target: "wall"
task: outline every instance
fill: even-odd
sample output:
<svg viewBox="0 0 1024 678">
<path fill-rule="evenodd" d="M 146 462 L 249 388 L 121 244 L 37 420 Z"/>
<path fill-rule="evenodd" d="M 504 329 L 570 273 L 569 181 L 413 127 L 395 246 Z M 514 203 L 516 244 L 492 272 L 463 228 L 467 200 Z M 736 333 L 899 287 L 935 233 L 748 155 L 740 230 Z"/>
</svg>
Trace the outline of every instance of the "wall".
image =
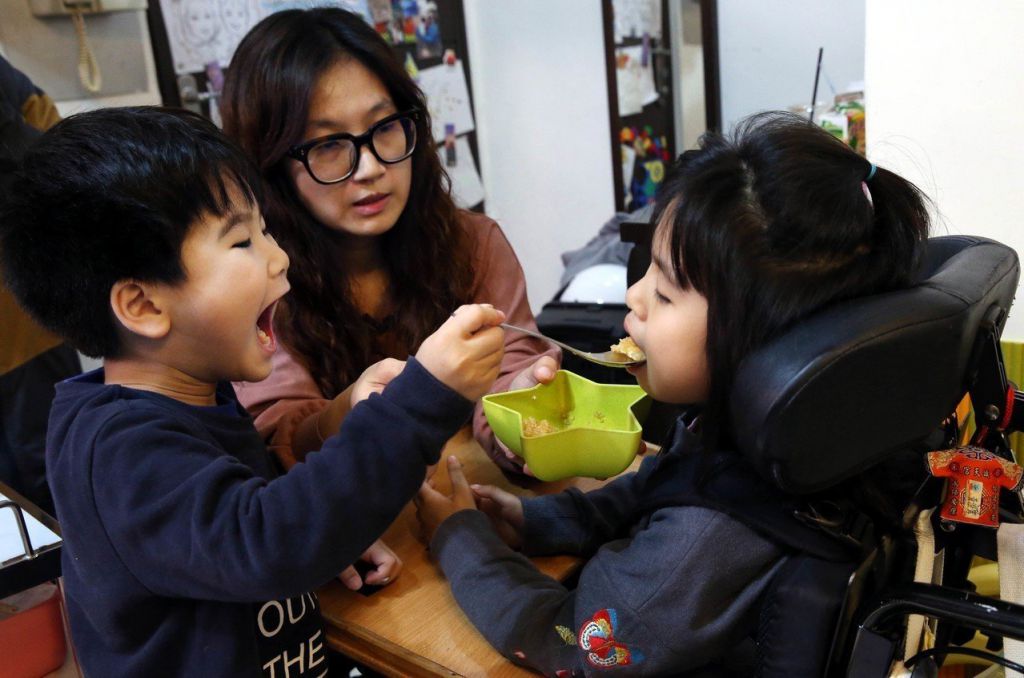
<svg viewBox="0 0 1024 678">
<path fill-rule="evenodd" d="M 486 0 L 464 0 L 481 163 L 489 214 L 500 221 L 523 263 L 535 312 L 557 291 L 561 252 L 582 246 L 614 212 L 606 78 L 601 13 L 593 0 L 519 0 L 515 3 Z M 748 113 L 809 103 L 818 46 L 825 46 L 825 69 L 838 89 L 864 77 L 864 0 L 772 0 L 718 0 L 723 120 L 727 127 Z M 832 97 L 824 78 L 819 88 L 819 99 Z"/>
<path fill-rule="evenodd" d="M 3 4 L 3 19 L 0 23 L 0 46 L 11 63 L 24 72 L 56 101 L 61 115 L 104 106 L 156 104 L 160 103 L 150 42 L 144 11 L 104 13 L 86 16 L 85 25 L 89 43 L 101 70 L 103 80 L 101 90 L 94 96 L 83 88 L 78 79 L 78 42 L 71 20 L 65 17 L 38 18 L 32 15 L 26 0 L 0 0 Z"/>
<path fill-rule="evenodd" d="M 472 86 L 487 212 L 501 223 L 525 269 L 532 307 L 536 313 L 556 293 L 562 269 L 560 252 L 583 246 L 614 213 L 608 103 L 601 13 L 593 0 L 518 0 L 514 3 L 489 0 L 464 0 L 467 34 L 471 58 Z"/>
<path fill-rule="evenodd" d="M 1020 228 L 1024 205 L 1024 146 L 1020 133 L 1020 111 L 1024 109 L 1024 65 L 1019 32 L 1024 23 L 1024 3 L 1014 0 L 990 0 L 970 4 L 957 0 L 867 0 L 866 33 L 867 137 L 869 158 L 917 183 L 937 204 L 937 233 L 966 233 L 988 236 L 1024 252 L 1024 229 Z M 1024 341 L 1024 304 L 1018 287 L 1016 311 L 1012 312 L 1003 337 Z"/>
<path fill-rule="evenodd" d="M 718 0 L 719 42 L 723 128 L 728 130 L 742 117 L 761 110 L 786 110 L 793 106 L 809 106 L 813 88 L 818 48 L 824 47 L 823 70 L 839 91 L 845 91 L 850 82 L 864 79 L 864 0 Z M 831 101 L 833 94 L 823 76 L 818 89 L 818 101 Z"/>
<path fill-rule="evenodd" d="M 582 246 L 614 212 L 608 110 L 601 13 L 592 0 L 561 0 L 557 3 L 533 0 L 511 3 L 464 0 L 472 71 L 476 120 L 488 213 L 500 221 L 526 269 L 532 305 L 536 311 L 556 293 L 562 269 L 559 253 Z M 87 28 L 105 73 L 104 89 L 118 88 L 123 63 L 114 60 L 119 51 L 141 49 L 129 78 L 138 85 L 96 97 L 81 96 L 74 53 L 77 47 L 69 20 L 38 20 L 30 15 L 24 0 L 0 0 L 17 4 L 0 23 L 0 44 L 10 60 L 55 96 L 61 115 L 103 106 L 160 103 L 147 28 L 141 11 L 87 18 Z"/>
<path fill-rule="evenodd" d="M 673 47 L 672 52 L 673 87 L 675 114 L 675 129 L 676 147 L 679 152 L 696 147 L 700 136 L 707 130 L 707 123 L 704 69 L 704 50 L 702 28 L 702 12 L 699 0 L 674 0 L 669 3 L 670 25 L 671 32 L 667 39 Z"/>
<path fill-rule="evenodd" d="M 594 0 L 522 0 L 512 3 L 483 0 L 464 0 L 482 173 L 487 195 L 487 211 L 503 225 L 525 268 L 534 311 L 555 294 L 562 269 L 559 253 L 582 246 L 614 212 L 607 95 L 601 12 Z M 780 108 L 809 101 L 818 44 L 826 47 L 826 70 L 838 88 L 863 76 L 863 0 L 816 2 L 812 0 L 719 0 L 719 18 L 723 119 L 727 126 L 745 114 L 768 108 Z M 57 103 L 62 114 L 104 105 L 159 103 L 144 17 L 138 12 L 89 23 L 101 62 L 112 48 L 130 43 L 147 47 L 137 65 L 145 85 L 132 92 L 93 98 L 69 97 Z M 74 87 L 77 74 L 71 58 L 59 73 L 34 75 L 35 65 L 7 46 L 10 59 L 43 83 L 53 74 L 66 81 L 65 88 Z M 15 23 L 6 9 L 0 36 L 40 29 L 39 22 L 19 12 Z M 62 35 L 69 27 L 50 23 L 44 42 L 65 53 L 74 48 L 73 37 Z M 829 93 L 823 81 L 819 98 Z"/>
<path fill-rule="evenodd" d="M 144 12 L 134 12 L 134 21 L 129 25 L 132 31 L 138 31 L 138 39 L 144 47 L 141 58 L 135 67 L 141 69 L 144 80 L 143 87 L 135 91 L 118 94 L 103 95 L 102 91 L 96 96 L 77 97 L 55 102 L 61 115 L 65 117 L 74 113 L 105 107 L 116 106 L 160 105 L 162 102 L 157 81 L 154 58 Z"/>
</svg>

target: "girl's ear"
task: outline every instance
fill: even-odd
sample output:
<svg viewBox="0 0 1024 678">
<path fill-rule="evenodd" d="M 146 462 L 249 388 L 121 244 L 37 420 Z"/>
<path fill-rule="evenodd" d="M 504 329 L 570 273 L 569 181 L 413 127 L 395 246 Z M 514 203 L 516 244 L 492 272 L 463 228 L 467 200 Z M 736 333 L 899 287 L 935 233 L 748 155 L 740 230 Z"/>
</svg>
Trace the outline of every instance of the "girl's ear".
<svg viewBox="0 0 1024 678">
<path fill-rule="evenodd" d="M 123 280 L 115 283 L 111 288 L 110 302 L 114 315 L 124 328 L 133 334 L 150 339 L 162 339 L 168 334 L 171 324 L 170 317 L 159 294 L 159 286 L 131 280 Z"/>
</svg>

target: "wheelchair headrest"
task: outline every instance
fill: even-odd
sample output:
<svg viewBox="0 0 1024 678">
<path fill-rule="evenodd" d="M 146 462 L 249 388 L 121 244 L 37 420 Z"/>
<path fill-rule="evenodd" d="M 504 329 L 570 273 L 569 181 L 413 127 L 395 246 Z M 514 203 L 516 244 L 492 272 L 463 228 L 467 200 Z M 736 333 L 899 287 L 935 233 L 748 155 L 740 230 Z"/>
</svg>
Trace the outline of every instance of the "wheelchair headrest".
<svg viewBox="0 0 1024 678">
<path fill-rule="evenodd" d="M 789 493 L 817 492 L 869 468 L 889 454 L 910 447 L 935 431 L 967 392 L 973 379 L 972 355 L 984 318 L 996 318 L 996 334 L 1000 334 L 1017 287 L 1019 265 L 1016 253 L 1005 245 L 978 237 L 948 236 L 929 239 L 920 281 L 906 289 L 849 301 L 821 310 L 749 356 L 739 367 L 730 404 L 738 448 L 761 474 Z"/>
</svg>

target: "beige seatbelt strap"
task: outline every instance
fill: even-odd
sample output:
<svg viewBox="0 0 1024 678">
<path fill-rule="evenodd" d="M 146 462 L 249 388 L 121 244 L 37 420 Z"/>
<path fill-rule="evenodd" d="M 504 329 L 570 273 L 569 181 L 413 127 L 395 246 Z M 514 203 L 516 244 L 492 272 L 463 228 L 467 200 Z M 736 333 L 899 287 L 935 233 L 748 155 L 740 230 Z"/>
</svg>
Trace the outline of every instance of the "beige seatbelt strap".
<svg viewBox="0 0 1024 678">
<path fill-rule="evenodd" d="M 931 522 L 933 508 L 919 512 L 914 528 L 917 545 L 917 552 L 914 577 L 914 583 L 941 583 L 943 563 L 943 553 L 935 553 L 935 538 Z M 915 614 L 908 616 L 906 637 L 903 660 L 907 660 L 921 650 L 931 646 L 932 629 L 926 630 L 926 617 Z"/>
<path fill-rule="evenodd" d="M 1024 604 L 1024 524 L 1014 524 L 1003 522 L 997 531 L 998 565 L 1001 601 Z M 1004 657 L 1019 664 L 1024 664 L 1024 642 L 1004 637 Z M 1021 673 L 1007 669 L 1005 675 L 1023 678 Z"/>
</svg>

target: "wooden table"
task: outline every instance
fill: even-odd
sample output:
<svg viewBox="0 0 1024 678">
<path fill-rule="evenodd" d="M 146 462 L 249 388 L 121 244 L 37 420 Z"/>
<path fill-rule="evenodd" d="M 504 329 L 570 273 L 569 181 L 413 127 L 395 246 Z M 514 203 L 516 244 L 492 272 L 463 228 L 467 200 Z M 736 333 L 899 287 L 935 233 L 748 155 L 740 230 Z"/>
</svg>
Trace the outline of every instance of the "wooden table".
<svg viewBox="0 0 1024 678">
<path fill-rule="evenodd" d="M 447 581 L 418 538 L 418 526 L 414 507 L 410 502 L 382 538 L 403 560 L 404 568 L 396 581 L 368 597 L 349 590 L 336 581 L 319 590 L 319 598 L 327 629 L 327 645 L 388 676 L 432 676 L 503 677 L 535 675 L 512 664 L 494 650 L 469 622 L 451 595 Z M 552 493 L 573 486 L 586 490 L 598 487 L 605 482 L 589 479 L 575 479 L 549 483 L 536 483 L 527 489 L 516 487 L 507 480 L 474 440 L 468 429 L 463 429 L 446 447 L 435 477 L 437 489 L 448 494 L 450 485 L 444 459 L 453 454 L 459 458 L 471 483 L 493 484 L 523 496 Z M 540 570 L 558 579 L 564 579 L 580 567 L 580 559 L 567 556 L 533 558 Z"/>
</svg>

